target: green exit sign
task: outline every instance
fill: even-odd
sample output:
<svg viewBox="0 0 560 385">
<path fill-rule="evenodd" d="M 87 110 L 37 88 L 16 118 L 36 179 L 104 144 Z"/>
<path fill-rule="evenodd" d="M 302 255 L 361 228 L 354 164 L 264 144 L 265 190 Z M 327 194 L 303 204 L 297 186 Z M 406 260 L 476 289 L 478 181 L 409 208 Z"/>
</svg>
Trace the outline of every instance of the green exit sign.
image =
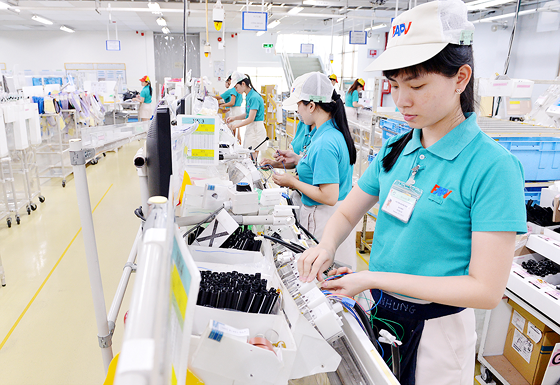
<svg viewBox="0 0 560 385">
<path fill-rule="evenodd" d="M 263 44 L 263 48 L 273 48 L 273 44 Z"/>
</svg>

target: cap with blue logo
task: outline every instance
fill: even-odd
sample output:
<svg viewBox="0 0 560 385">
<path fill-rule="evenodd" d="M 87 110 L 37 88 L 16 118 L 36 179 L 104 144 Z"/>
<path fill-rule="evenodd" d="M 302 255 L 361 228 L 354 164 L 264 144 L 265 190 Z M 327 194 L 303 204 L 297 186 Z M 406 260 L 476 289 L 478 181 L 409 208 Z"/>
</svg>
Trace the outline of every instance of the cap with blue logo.
<svg viewBox="0 0 560 385">
<path fill-rule="evenodd" d="M 475 28 L 473 24 L 467 20 L 467 8 L 464 2 L 460 0 L 438 0 L 419 5 L 401 14 L 393 20 L 386 49 L 374 62 L 367 67 L 365 71 L 380 71 L 404 68 L 425 62 L 441 52 L 448 44 L 471 45 Z"/>
</svg>

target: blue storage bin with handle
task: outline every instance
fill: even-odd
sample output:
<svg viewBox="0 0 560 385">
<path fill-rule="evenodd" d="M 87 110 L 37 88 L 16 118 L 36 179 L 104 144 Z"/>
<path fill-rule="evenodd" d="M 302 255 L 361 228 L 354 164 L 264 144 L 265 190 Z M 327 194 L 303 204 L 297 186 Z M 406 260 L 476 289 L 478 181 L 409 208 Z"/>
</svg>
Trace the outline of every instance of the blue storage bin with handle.
<svg viewBox="0 0 560 385">
<path fill-rule="evenodd" d="M 389 119 L 381 119 L 379 123 L 382 130 L 382 142 L 383 144 L 391 137 L 405 133 L 412 129 L 405 123 L 397 120 Z"/>
<path fill-rule="evenodd" d="M 523 166 L 526 181 L 543 181 L 560 180 L 560 138 L 548 137 L 499 137 L 494 139 L 501 145 L 508 150 L 519 159 Z"/>
</svg>

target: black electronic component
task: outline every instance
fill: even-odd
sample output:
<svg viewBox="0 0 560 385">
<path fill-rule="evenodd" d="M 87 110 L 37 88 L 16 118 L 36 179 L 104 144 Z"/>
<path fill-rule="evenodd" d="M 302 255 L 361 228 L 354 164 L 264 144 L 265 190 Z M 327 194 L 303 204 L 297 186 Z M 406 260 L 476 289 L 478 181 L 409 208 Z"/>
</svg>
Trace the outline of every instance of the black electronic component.
<svg viewBox="0 0 560 385">
<path fill-rule="evenodd" d="M 530 259 L 521 264 L 524 269 L 529 273 L 537 276 L 544 277 L 551 274 L 556 274 L 560 272 L 558 268 L 552 261 L 548 259 L 544 259 L 540 261 L 537 261 Z"/>
<path fill-rule="evenodd" d="M 251 186 L 246 182 L 238 182 L 236 186 L 236 191 L 239 192 L 251 192 Z"/>
<path fill-rule="evenodd" d="M 242 274 L 236 271 L 228 272 L 221 272 L 201 271 L 202 278 L 198 295 L 196 300 L 198 305 L 246 312 L 270 314 L 276 299 L 277 294 L 275 288 L 271 288 L 267 291 L 267 280 L 262 278 L 261 273 L 249 274 Z"/>
<path fill-rule="evenodd" d="M 260 308 L 261 307 L 263 302 L 264 296 L 262 293 L 255 293 L 253 300 L 249 309 L 249 312 L 252 313 L 258 313 Z"/>
</svg>

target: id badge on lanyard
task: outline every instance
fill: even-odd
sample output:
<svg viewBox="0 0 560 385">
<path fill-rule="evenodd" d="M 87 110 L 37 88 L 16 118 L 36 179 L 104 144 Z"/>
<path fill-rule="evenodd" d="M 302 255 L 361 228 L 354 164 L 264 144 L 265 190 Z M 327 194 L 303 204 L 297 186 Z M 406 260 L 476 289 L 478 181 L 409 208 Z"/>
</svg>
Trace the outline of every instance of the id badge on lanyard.
<svg viewBox="0 0 560 385">
<path fill-rule="evenodd" d="M 386 198 L 381 210 L 405 223 L 408 223 L 415 207 L 423 192 L 422 190 L 413 186 L 415 182 L 414 178 L 421 166 L 416 166 L 412 169 L 412 173 L 407 182 L 396 180 L 393 184 Z"/>
</svg>

